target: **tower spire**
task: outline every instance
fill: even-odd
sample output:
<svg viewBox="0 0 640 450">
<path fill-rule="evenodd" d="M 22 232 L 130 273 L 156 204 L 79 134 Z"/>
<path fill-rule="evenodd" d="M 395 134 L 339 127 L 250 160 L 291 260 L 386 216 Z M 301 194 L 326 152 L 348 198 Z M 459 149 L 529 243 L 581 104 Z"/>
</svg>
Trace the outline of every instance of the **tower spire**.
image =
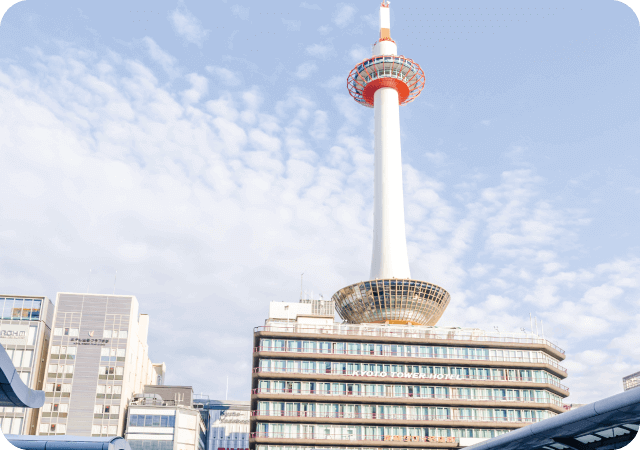
<svg viewBox="0 0 640 450">
<path fill-rule="evenodd" d="M 375 128 L 374 215 L 373 243 L 370 281 L 355 284 L 342 289 L 333 296 L 339 315 L 349 323 L 376 322 L 408 323 L 434 325 L 442 315 L 450 299 L 447 291 L 432 284 L 411 279 L 407 250 L 405 228 L 403 194 L 399 106 L 412 101 L 421 93 L 425 82 L 424 73 L 418 64 L 406 57 L 397 55 L 397 46 L 390 36 L 390 13 L 389 2 L 385 0 L 380 7 L 380 37 L 374 46 L 372 57 L 361 62 L 349 74 L 347 84 L 349 92 L 358 103 L 374 109 Z"/>
</svg>

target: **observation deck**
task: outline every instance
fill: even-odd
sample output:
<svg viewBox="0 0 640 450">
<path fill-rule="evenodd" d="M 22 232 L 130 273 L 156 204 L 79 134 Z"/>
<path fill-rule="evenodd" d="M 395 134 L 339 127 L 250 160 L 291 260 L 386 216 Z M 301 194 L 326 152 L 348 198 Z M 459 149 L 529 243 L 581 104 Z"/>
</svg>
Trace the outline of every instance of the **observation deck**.
<svg viewBox="0 0 640 450">
<path fill-rule="evenodd" d="M 435 325 L 441 317 L 450 301 L 450 294 L 441 287 L 427 282 L 407 279 L 378 279 L 369 281 L 359 282 L 341 289 L 334 294 L 332 298 L 335 302 L 337 311 L 342 319 L 351 324 L 368 323 L 412 324 L 421 325 Z"/>
<path fill-rule="evenodd" d="M 416 62 L 403 56 L 389 55 L 379 55 L 362 61 L 348 74 L 347 87 L 350 94 L 361 105 L 373 108 L 374 104 L 374 95 L 377 90 L 384 87 L 392 88 L 397 91 L 400 105 L 408 103 L 418 97 L 425 85 L 425 76 L 423 70 Z"/>
</svg>

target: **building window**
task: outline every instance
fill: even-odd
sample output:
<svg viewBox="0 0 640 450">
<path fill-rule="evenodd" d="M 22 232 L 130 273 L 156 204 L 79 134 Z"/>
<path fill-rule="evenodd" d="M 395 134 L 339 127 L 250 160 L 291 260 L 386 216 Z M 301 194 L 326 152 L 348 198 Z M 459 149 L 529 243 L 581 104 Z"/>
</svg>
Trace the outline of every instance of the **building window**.
<svg viewBox="0 0 640 450">
<path fill-rule="evenodd" d="M 131 414 L 129 420 L 130 426 L 149 427 L 175 427 L 175 416 L 163 415 L 149 415 Z"/>
</svg>

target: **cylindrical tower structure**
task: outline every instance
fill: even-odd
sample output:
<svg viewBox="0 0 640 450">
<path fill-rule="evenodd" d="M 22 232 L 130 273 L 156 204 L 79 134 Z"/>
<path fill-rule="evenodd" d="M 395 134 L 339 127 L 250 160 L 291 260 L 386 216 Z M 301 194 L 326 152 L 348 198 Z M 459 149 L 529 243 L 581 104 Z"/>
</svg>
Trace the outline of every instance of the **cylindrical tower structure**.
<svg viewBox="0 0 640 450">
<path fill-rule="evenodd" d="M 418 64 L 406 57 L 397 55 L 397 47 L 390 35 L 390 15 L 389 4 L 386 0 L 380 6 L 380 36 L 374 47 L 372 57 L 361 62 L 349 74 L 347 84 L 348 90 L 355 100 L 365 106 L 374 108 L 375 130 L 374 225 L 370 281 L 349 286 L 340 290 L 333 296 L 338 312 L 342 318 L 351 323 L 372 322 L 413 323 L 433 326 L 443 313 L 449 301 L 449 294 L 443 289 L 429 283 L 411 280 L 406 241 L 403 194 L 399 106 L 415 99 L 423 89 L 425 81 L 424 73 Z"/>
</svg>

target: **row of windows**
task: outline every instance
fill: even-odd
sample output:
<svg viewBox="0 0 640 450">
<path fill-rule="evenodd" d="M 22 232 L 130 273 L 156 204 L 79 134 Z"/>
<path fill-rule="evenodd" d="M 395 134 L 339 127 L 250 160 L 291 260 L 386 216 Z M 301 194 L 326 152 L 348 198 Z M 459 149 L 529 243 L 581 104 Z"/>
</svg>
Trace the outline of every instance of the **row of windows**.
<svg viewBox="0 0 640 450">
<path fill-rule="evenodd" d="M 74 365 L 54 364 L 50 364 L 48 368 L 48 373 L 51 374 L 72 374 L 74 371 Z"/>
<path fill-rule="evenodd" d="M 71 383 L 45 383 L 45 392 L 71 392 Z M 97 394 L 121 394 L 122 386 L 118 385 L 97 385 Z"/>
<path fill-rule="evenodd" d="M 6 349 L 7 353 L 13 364 L 15 368 L 26 367 L 24 368 L 31 367 L 33 362 L 33 358 L 34 350 Z"/>
<path fill-rule="evenodd" d="M 41 300 L 34 299 L 6 298 L 0 298 L 0 318 L 10 320 L 39 320 L 41 308 Z"/>
<path fill-rule="evenodd" d="M 562 406 L 562 397 L 544 390 L 452 387 L 443 386 L 409 385 L 393 384 L 395 385 L 334 382 L 335 383 L 268 380 L 260 380 L 257 393 L 283 394 L 322 395 L 345 395 L 350 396 L 424 398 L 437 399 L 455 399 L 489 401 L 515 401 L 545 403 L 551 403 Z"/>
<path fill-rule="evenodd" d="M 258 415 L 265 416 L 306 417 L 329 418 L 349 418 L 403 420 L 453 420 L 522 422 L 533 423 L 556 415 L 548 411 L 532 410 L 461 407 L 457 408 L 395 405 L 372 405 L 325 403 L 288 402 L 258 402 Z"/>
<path fill-rule="evenodd" d="M 260 372 L 278 372 L 312 374 L 355 375 L 362 375 L 363 371 L 371 374 L 368 376 L 387 376 L 400 373 L 415 373 L 429 375 L 453 375 L 463 379 L 509 381 L 520 381 L 542 383 L 550 383 L 561 387 L 559 378 L 543 370 L 504 369 L 469 367 L 456 367 L 421 365 L 389 364 L 353 363 L 339 362 L 317 361 L 281 360 L 261 359 L 259 365 Z"/>
<path fill-rule="evenodd" d="M 96 435 L 115 436 L 117 433 L 117 426 L 113 425 L 92 425 L 92 435 Z"/>
<path fill-rule="evenodd" d="M 79 328 L 63 327 L 54 328 L 53 335 L 56 336 L 60 336 L 79 337 Z M 128 331 L 124 330 L 103 330 L 102 334 L 102 338 L 113 338 L 126 339 L 128 335 Z"/>
<path fill-rule="evenodd" d="M 171 415 L 148 415 L 132 414 L 129 418 L 129 426 L 150 427 L 175 427 L 175 416 Z"/>
<path fill-rule="evenodd" d="M 68 413 L 69 404 L 61 403 L 45 403 L 42 408 L 43 413 L 44 412 L 53 412 Z"/>
<path fill-rule="evenodd" d="M 94 408 L 94 414 L 119 414 L 120 410 L 118 405 L 95 405 Z"/>
<path fill-rule="evenodd" d="M 75 355 L 77 354 L 77 347 L 73 346 L 52 346 L 50 351 L 51 357 L 55 359 L 59 356 L 68 357 L 71 359 L 75 359 Z"/>
<path fill-rule="evenodd" d="M 110 348 L 102 347 L 101 350 L 101 361 L 115 361 L 117 360 L 124 361 L 126 354 L 126 348 Z"/>
<path fill-rule="evenodd" d="M 124 367 L 104 366 L 100 366 L 99 369 L 99 374 L 102 375 L 118 375 L 122 376 L 124 371 Z"/>
<path fill-rule="evenodd" d="M 130 446 L 131 450 L 173 450 L 173 440 L 168 441 L 150 440 L 127 440 Z"/>
<path fill-rule="evenodd" d="M 10 418 L 9 416 L 4 418 L 0 418 L 0 429 L 4 435 L 11 434 L 22 434 L 22 430 L 23 418 L 19 417 Z"/>
<path fill-rule="evenodd" d="M 268 423 L 258 422 L 256 436 L 261 437 L 286 438 L 322 439 L 378 440 L 383 441 L 385 436 L 414 436 L 423 437 L 427 436 L 442 437 L 456 437 L 491 438 L 505 433 L 509 431 L 504 429 L 486 429 L 418 427 L 405 427 L 379 426 L 312 424 L 307 425 L 280 423 Z"/>
<path fill-rule="evenodd" d="M 541 351 L 531 351 L 496 349 L 456 347 L 383 344 L 348 342 L 312 341 L 273 339 L 261 339 L 259 351 L 330 354 L 355 355 L 426 358 L 464 359 L 494 361 L 528 362 L 537 363 L 545 362 L 556 366 L 558 361 Z"/>
<path fill-rule="evenodd" d="M 50 424 L 40 424 L 39 431 L 42 434 L 54 433 L 55 434 L 65 434 L 66 432 L 66 424 L 60 423 L 61 424 L 52 423 Z"/>
</svg>

